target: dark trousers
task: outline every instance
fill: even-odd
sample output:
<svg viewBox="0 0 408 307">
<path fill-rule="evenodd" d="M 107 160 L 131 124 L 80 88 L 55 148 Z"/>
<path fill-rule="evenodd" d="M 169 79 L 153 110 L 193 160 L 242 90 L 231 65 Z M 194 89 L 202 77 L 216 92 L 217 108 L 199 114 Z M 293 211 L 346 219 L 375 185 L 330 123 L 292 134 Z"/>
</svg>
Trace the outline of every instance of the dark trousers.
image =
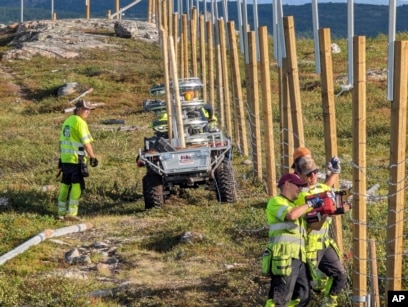
<svg viewBox="0 0 408 307">
<path fill-rule="evenodd" d="M 333 248 L 329 246 L 329 247 L 323 249 L 318 251 L 318 269 L 324 273 L 329 277 L 333 278 L 332 286 L 330 292 L 331 295 L 337 295 L 342 292 L 345 287 L 347 280 L 347 276 L 346 271 L 337 254 Z"/>
<path fill-rule="evenodd" d="M 300 299 L 298 306 L 307 306 L 310 298 L 310 288 L 308 274 L 307 269 L 305 263 L 297 259 L 292 259 L 292 265 L 291 263 L 292 271 L 289 276 L 285 276 L 275 275 L 271 274 L 271 286 L 268 297 L 270 299 L 272 299 L 276 307 L 281 306 L 287 306 L 291 300 Z"/>
<path fill-rule="evenodd" d="M 74 183 L 79 183 L 81 187 L 82 192 L 85 188 L 85 183 L 83 175 L 82 176 L 81 165 L 79 164 L 63 163 L 62 166 L 62 178 L 61 182 L 67 185 L 70 185 Z"/>
</svg>

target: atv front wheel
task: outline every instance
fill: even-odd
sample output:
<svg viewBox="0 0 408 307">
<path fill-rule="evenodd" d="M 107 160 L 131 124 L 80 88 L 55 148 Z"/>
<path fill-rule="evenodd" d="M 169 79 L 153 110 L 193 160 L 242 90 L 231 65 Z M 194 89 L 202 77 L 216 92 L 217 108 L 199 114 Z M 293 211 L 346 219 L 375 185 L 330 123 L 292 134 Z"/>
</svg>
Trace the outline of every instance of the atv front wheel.
<svg viewBox="0 0 408 307">
<path fill-rule="evenodd" d="M 143 178 L 143 193 L 145 205 L 145 209 L 150 209 L 154 207 L 160 207 L 164 205 L 164 193 L 163 195 L 164 190 L 161 176 L 154 173 L 148 172 Z"/>
<path fill-rule="evenodd" d="M 234 203 L 237 199 L 237 195 L 235 186 L 235 182 L 233 176 L 233 171 L 232 166 L 230 161 L 224 160 L 217 168 L 215 171 L 215 185 L 216 189 L 215 190 L 217 199 L 219 202 L 230 203 Z"/>
</svg>

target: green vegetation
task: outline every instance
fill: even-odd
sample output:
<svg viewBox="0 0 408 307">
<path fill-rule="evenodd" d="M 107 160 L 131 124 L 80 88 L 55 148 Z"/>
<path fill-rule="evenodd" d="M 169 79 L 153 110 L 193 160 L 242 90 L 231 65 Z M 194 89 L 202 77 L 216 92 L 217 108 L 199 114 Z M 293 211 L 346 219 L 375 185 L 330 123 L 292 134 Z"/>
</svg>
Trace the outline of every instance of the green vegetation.
<svg viewBox="0 0 408 307">
<path fill-rule="evenodd" d="M 101 165 L 90 169 L 91 175 L 86 181 L 87 189 L 80 202 L 80 216 L 94 225 L 94 229 L 60 238 L 66 245 L 47 240 L 0 266 L 0 305 L 5 306 L 209 306 L 260 306 L 264 304 L 269 288 L 269 278 L 261 276 L 260 261 L 267 236 L 264 208 L 268 198 L 263 183 L 253 180 L 251 167 L 242 163 L 245 158 L 234 153 L 234 170 L 239 192 L 239 202 L 233 205 L 220 205 L 213 194 L 203 190 L 189 190 L 171 198 L 163 209 L 144 211 L 141 182 L 145 170 L 136 167 L 135 159 L 145 137 L 153 133 L 147 127 L 152 115 L 140 112 L 150 86 L 164 81 L 159 45 L 117 38 L 107 33 L 106 40 L 120 47 L 113 51 L 97 49 L 84 51 L 79 59 L 48 59 L 38 56 L 28 61 L 1 62 L 0 87 L 0 127 L 1 131 L 0 198 L 8 203 L 0 206 L 0 255 L 4 254 L 46 229 L 56 229 L 67 225 L 54 219 L 58 189 L 57 169 L 59 128 L 67 115 L 60 113 L 75 96 L 56 98 L 56 90 L 65 82 L 77 81 L 84 89 L 95 88 L 89 100 L 107 104 L 92 112 L 88 121 L 95 140 L 94 148 Z M 390 118 L 390 103 L 386 101 L 386 81 L 369 78 L 367 85 L 367 154 L 370 168 L 365 171 L 369 187 L 377 183 L 381 184 L 380 193 L 387 195 Z M 298 43 L 299 70 L 302 92 L 305 138 L 320 164 L 324 164 L 324 147 L 319 76 L 314 73 L 312 40 L 300 39 Z M 88 246 L 100 241 L 108 241 L 115 245 L 120 262 L 116 270 L 89 269 L 65 262 L 64 255 L 70 248 Z M 352 180 L 352 94 L 347 92 L 336 98 L 338 145 L 343 168 L 342 179 Z M 379 276 L 385 277 L 386 200 L 369 205 L 369 236 L 378 240 Z M 367 41 L 367 70 L 381 71 L 386 68 L 387 39 L 384 35 Z M 345 40 L 335 41 L 344 51 L 333 56 L 336 81 L 345 78 L 347 65 Z M 271 69 L 276 146 L 280 144 L 276 69 Z M 350 216 L 343 216 L 344 253 L 350 255 L 353 225 Z M 117 125 L 103 125 L 107 119 L 124 119 L 127 126 L 136 126 L 136 131 L 120 132 Z M 179 240 L 187 232 L 199 234 L 198 239 L 186 244 Z M 341 298 L 344 305 L 350 304 L 351 283 Z M 86 278 L 70 277 L 66 272 L 81 271 Z M 93 253 L 90 258 L 96 265 L 103 257 Z M 96 290 L 105 290 L 110 295 L 90 296 Z M 351 281 L 352 259 L 346 259 Z M 336 94 L 341 90 L 339 81 L 336 85 Z M 0 52 L 4 52 L 10 47 L 2 46 Z M 384 296 L 384 282 L 379 287 Z M 320 298 L 316 295 L 313 302 L 318 302 Z M 404 264 L 404 276 L 408 270 Z"/>
</svg>

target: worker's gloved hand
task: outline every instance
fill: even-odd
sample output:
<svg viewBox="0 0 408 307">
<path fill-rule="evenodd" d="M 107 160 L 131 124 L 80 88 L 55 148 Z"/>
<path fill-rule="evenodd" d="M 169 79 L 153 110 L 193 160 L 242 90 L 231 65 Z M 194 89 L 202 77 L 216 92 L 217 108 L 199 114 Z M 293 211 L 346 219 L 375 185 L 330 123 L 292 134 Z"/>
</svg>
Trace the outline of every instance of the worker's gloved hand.
<svg viewBox="0 0 408 307">
<path fill-rule="evenodd" d="M 58 169 L 62 169 L 62 162 L 60 158 L 58 161 Z"/>
<path fill-rule="evenodd" d="M 317 197 L 315 198 L 314 198 L 307 200 L 307 203 L 310 209 L 311 208 L 316 209 L 322 207 L 323 203 L 323 199 Z"/>
<path fill-rule="evenodd" d="M 338 157 L 334 156 L 327 164 L 327 170 L 331 175 L 331 173 L 336 174 L 340 174 L 341 171 L 340 160 Z"/>
<path fill-rule="evenodd" d="M 96 157 L 94 158 L 90 158 L 90 164 L 93 168 L 94 167 L 98 166 L 98 161 Z"/>
</svg>

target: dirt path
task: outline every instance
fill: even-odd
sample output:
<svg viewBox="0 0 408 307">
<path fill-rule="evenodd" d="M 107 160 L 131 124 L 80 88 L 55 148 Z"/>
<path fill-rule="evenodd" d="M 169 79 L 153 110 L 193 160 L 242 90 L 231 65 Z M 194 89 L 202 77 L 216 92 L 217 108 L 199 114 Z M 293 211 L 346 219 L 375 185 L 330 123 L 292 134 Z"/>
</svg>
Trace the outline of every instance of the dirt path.
<svg viewBox="0 0 408 307">
<path fill-rule="evenodd" d="M 0 99 L 5 99 L 6 97 L 11 101 L 19 103 L 26 101 L 26 91 L 23 87 L 18 84 L 13 75 L 6 66 L 2 65 L 0 61 L 0 81 L 1 95 Z"/>
</svg>

